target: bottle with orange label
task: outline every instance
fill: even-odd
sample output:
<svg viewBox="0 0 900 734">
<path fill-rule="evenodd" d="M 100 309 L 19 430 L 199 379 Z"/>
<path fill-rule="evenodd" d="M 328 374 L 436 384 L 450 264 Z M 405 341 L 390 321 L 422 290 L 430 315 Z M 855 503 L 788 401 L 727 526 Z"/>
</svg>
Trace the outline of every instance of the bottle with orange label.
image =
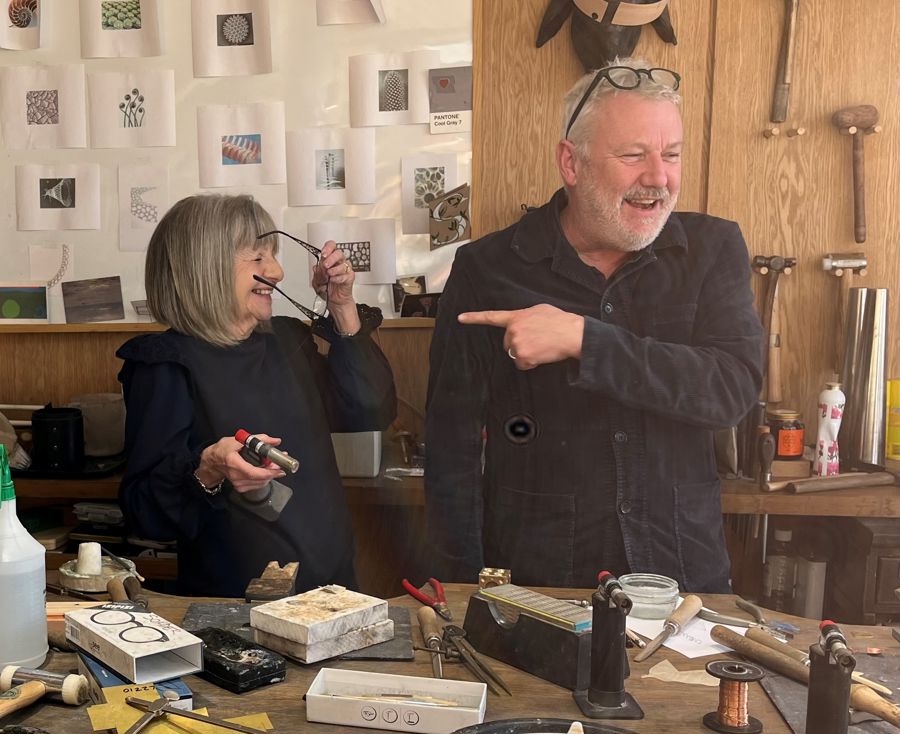
<svg viewBox="0 0 900 734">
<path fill-rule="evenodd" d="M 767 410 L 767 419 L 771 432 L 775 439 L 776 453 L 775 458 L 781 460 L 798 460 L 803 458 L 805 431 L 804 425 L 800 419 L 799 412 L 786 409 Z"/>
</svg>

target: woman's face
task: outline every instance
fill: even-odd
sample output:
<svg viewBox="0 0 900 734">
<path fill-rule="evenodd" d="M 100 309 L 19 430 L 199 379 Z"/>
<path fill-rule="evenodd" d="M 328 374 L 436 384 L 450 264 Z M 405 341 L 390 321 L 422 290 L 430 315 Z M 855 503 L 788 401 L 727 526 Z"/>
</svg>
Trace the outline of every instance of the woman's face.
<svg viewBox="0 0 900 734">
<path fill-rule="evenodd" d="M 238 314 L 234 329 L 237 336 L 242 338 L 249 335 L 259 322 L 270 320 L 272 316 L 272 289 L 255 280 L 253 276 L 258 275 L 276 283 L 283 279 L 284 272 L 270 245 L 259 249 L 245 248 L 238 250 L 235 256 L 235 268 L 234 277 L 236 301 L 238 305 Z"/>
</svg>

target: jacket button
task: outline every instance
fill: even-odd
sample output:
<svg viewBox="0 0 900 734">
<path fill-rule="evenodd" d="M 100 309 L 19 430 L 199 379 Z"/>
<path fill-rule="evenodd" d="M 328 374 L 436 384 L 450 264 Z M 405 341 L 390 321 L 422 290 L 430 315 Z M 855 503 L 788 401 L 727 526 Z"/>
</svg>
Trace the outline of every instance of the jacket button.
<svg viewBox="0 0 900 734">
<path fill-rule="evenodd" d="M 614 311 L 614 307 L 612 303 L 607 302 L 603 307 L 604 311 L 606 314 L 610 314 Z"/>
<path fill-rule="evenodd" d="M 629 514 L 632 509 L 632 502 L 626 500 L 620 503 L 619 509 L 622 515 Z"/>
<path fill-rule="evenodd" d="M 614 435 L 615 442 L 623 443 L 628 440 L 627 433 L 623 431 L 616 431 Z"/>
</svg>

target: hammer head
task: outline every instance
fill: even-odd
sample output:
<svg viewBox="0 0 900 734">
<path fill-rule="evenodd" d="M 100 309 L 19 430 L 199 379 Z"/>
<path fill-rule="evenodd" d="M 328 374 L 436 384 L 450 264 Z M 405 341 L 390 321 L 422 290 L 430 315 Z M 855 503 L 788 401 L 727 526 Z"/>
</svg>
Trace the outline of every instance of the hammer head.
<svg viewBox="0 0 900 734">
<path fill-rule="evenodd" d="M 44 685 L 49 693 L 58 694 L 65 704 L 79 705 L 87 700 L 88 694 L 88 685 L 87 680 L 83 675 L 55 673 L 40 669 L 32 669 L 15 666 L 5 666 L 0 673 L 0 691 L 4 692 L 16 685 L 31 681 L 39 681 Z"/>
<path fill-rule="evenodd" d="M 864 130 L 874 127 L 879 122 L 879 113 L 876 107 L 869 105 L 858 105 L 843 108 L 835 112 L 832 117 L 832 121 L 835 126 L 840 129 L 846 129 L 851 127 L 855 127 Z"/>
<path fill-rule="evenodd" d="M 777 272 L 790 273 L 792 268 L 796 265 L 796 258 L 776 255 L 772 256 L 754 256 L 752 262 L 752 266 L 760 271 L 764 274 L 770 271 Z"/>
</svg>

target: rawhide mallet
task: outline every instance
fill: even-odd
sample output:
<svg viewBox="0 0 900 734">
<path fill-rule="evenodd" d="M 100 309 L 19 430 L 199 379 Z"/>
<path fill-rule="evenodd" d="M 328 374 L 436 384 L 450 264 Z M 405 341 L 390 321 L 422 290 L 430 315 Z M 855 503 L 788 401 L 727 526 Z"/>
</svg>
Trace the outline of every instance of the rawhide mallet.
<svg viewBox="0 0 900 734">
<path fill-rule="evenodd" d="M 49 693 L 57 695 L 64 703 L 77 706 L 85 702 L 88 696 L 88 684 L 84 675 L 53 673 L 45 670 L 24 668 L 16 666 L 5 666 L 0 674 L 0 718 L 29 705 Z"/>
<path fill-rule="evenodd" d="M 878 125 L 879 115 L 877 108 L 871 105 L 858 105 L 843 108 L 834 113 L 832 121 L 842 134 L 852 135 L 853 139 L 853 150 L 852 163 L 854 198 L 854 226 L 855 242 L 861 243 L 866 241 L 866 227 L 864 181 L 864 150 L 863 135 L 880 132 L 882 128 Z"/>
</svg>

